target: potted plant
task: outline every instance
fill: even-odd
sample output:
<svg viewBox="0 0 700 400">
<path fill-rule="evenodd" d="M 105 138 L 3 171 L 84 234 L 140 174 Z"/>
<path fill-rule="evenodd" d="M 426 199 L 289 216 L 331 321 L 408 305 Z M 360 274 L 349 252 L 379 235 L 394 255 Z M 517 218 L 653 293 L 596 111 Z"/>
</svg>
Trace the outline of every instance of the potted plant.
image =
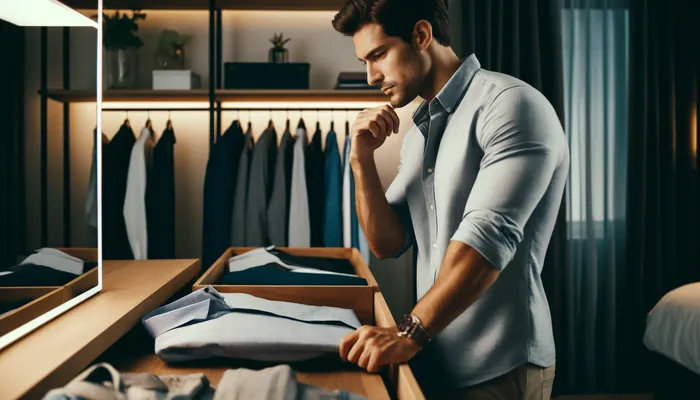
<svg viewBox="0 0 700 400">
<path fill-rule="evenodd" d="M 117 10 L 113 15 L 103 14 L 103 42 L 105 50 L 105 70 L 107 77 L 106 81 L 107 87 L 111 89 L 120 88 L 134 88 L 137 82 L 138 60 L 138 49 L 144 45 L 138 34 L 138 20 L 146 20 L 146 14 L 133 10 L 131 16 Z"/>
<path fill-rule="evenodd" d="M 269 51 L 269 62 L 274 63 L 285 63 L 289 62 L 289 54 L 288 50 L 283 46 L 292 39 L 290 38 L 284 38 L 283 33 L 277 34 L 275 33 L 270 41 L 274 45 Z"/>
<path fill-rule="evenodd" d="M 185 46 L 192 40 L 193 36 L 189 35 L 181 35 L 177 30 L 165 29 L 160 34 L 156 54 L 156 62 L 159 69 L 185 69 L 185 61 L 186 59 Z"/>
</svg>

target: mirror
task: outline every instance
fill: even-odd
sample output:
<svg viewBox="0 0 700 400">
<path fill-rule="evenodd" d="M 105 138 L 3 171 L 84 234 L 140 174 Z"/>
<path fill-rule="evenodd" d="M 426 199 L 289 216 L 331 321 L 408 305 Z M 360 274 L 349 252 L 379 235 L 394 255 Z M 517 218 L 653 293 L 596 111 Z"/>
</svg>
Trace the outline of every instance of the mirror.
<svg viewBox="0 0 700 400">
<path fill-rule="evenodd" d="M 79 1 L 84 10 L 71 7 L 71 0 L 0 1 L 0 118 L 3 122 L 0 140 L 0 349 L 9 345 L 98 292 L 102 285 L 99 251 L 100 236 L 98 164 L 101 157 L 97 132 L 101 131 L 98 111 L 101 106 L 101 62 L 99 0 Z"/>
</svg>

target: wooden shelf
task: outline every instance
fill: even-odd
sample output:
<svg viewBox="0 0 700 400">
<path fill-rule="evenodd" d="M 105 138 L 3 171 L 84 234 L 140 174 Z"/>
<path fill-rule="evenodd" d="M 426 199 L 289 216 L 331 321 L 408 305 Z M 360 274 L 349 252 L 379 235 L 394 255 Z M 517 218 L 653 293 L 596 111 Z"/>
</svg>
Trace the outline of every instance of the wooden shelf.
<svg viewBox="0 0 700 400">
<path fill-rule="evenodd" d="M 314 10 L 337 11 L 343 5 L 343 0 L 216 0 L 216 6 L 224 10 Z M 103 0 L 103 6 L 105 10 L 117 9 L 168 10 L 207 10 L 209 6 L 209 0 Z M 97 9 L 96 0 L 62 0 L 63 3 L 75 9 Z"/>
<path fill-rule="evenodd" d="M 216 100 L 221 101 L 282 102 L 317 101 L 340 102 L 362 102 L 387 101 L 387 96 L 379 90 L 335 90 L 331 89 L 323 90 L 223 90 L 216 90 Z M 208 90 L 197 89 L 199 90 L 108 90 L 103 92 L 102 102 L 209 102 Z M 91 91 L 77 90 L 49 90 L 47 94 L 49 98 L 59 102 L 96 102 L 96 93 Z"/>
</svg>

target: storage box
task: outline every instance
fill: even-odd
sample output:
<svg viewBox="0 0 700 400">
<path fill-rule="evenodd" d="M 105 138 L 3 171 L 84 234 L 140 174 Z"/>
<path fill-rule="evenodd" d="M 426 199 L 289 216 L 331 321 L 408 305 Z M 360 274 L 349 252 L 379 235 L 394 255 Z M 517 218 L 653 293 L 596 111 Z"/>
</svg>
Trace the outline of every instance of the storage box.
<svg viewBox="0 0 700 400">
<path fill-rule="evenodd" d="M 153 90 L 182 90 L 199 89 L 201 86 L 201 78 L 196 74 L 189 70 L 153 70 Z"/>
<path fill-rule="evenodd" d="M 310 64 L 306 63 L 277 63 L 229 62 L 224 64 L 224 87 L 227 89 L 309 89 Z"/>
<path fill-rule="evenodd" d="M 32 301 L 0 316 L 0 336 L 9 332 L 88 290 L 98 285 L 99 269 L 95 267 L 62 286 L 46 286 L 0 287 L 0 304 L 25 299 L 33 299 Z M 96 248 L 56 248 L 61 251 L 89 263 L 98 262 L 98 253 Z"/>
<path fill-rule="evenodd" d="M 372 324 L 374 319 L 374 292 L 378 290 L 377 284 L 368 267 L 357 249 L 343 248 L 297 248 L 275 247 L 279 250 L 295 256 L 346 259 L 351 263 L 357 275 L 367 280 L 367 286 L 328 286 L 306 285 L 302 286 L 280 285 L 223 285 L 219 283 L 224 274 L 228 271 L 228 260 L 233 257 L 257 248 L 230 248 L 193 284 L 193 292 L 210 285 L 221 293 L 246 293 L 270 300 L 285 301 L 318 306 L 331 306 L 349 309 L 353 309 L 362 324 Z"/>
</svg>

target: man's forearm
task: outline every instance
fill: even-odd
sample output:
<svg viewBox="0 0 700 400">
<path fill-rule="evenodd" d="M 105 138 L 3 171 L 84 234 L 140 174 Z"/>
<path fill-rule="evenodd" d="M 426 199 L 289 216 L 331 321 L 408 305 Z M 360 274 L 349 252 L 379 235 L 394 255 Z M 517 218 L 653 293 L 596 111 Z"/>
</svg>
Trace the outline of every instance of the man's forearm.
<svg viewBox="0 0 700 400">
<path fill-rule="evenodd" d="M 438 276 L 434 285 L 418 303 L 412 313 L 420 319 L 425 329 L 433 336 L 437 335 L 481 296 L 491 286 L 498 276 L 499 271 L 495 268 L 478 252 L 470 246 L 458 241 L 452 241 L 449 245 Z"/>
<path fill-rule="evenodd" d="M 374 158 L 360 161 L 356 160 L 351 160 L 355 183 L 355 197 L 357 216 L 372 252 L 378 257 L 383 258 L 391 256 L 400 250 L 403 245 L 403 229 L 400 219 L 387 200 L 380 182 Z"/>
</svg>

